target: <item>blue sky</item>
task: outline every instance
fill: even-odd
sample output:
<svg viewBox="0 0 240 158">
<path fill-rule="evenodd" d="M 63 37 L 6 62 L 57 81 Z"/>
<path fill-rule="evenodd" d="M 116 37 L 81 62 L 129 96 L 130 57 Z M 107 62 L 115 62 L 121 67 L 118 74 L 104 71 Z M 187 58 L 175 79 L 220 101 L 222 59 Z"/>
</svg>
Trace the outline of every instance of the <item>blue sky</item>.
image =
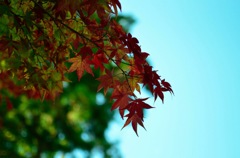
<svg viewBox="0 0 240 158">
<path fill-rule="evenodd" d="M 155 158 L 240 158 L 240 152 L 240 56 L 240 1 L 236 0 L 151 0 L 147 1 L 131 0 L 122 0 L 122 12 L 133 16 L 137 21 L 132 30 L 131 33 L 139 39 L 142 50 L 151 54 L 149 58 L 154 68 L 158 71 L 160 75 L 172 84 L 175 96 L 166 93 L 165 103 L 149 101 L 157 108 L 148 111 L 145 120 L 145 125 L 147 132 L 139 127 L 139 137 L 137 137 L 130 127 L 124 129 L 120 131 L 123 121 L 113 124 L 110 134 L 110 139 L 120 139 L 120 148 L 124 158 L 147 158 L 145 157 Z"/>
</svg>

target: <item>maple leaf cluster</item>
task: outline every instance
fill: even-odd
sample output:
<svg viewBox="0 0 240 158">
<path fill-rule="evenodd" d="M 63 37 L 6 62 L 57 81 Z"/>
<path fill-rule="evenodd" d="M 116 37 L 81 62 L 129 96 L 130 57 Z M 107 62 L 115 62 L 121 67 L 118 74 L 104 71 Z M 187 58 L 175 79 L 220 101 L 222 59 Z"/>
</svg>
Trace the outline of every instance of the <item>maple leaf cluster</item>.
<svg viewBox="0 0 240 158">
<path fill-rule="evenodd" d="M 139 41 L 129 33 L 125 32 L 120 24 L 115 21 L 114 16 L 118 16 L 118 10 L 122 10 L 119 0 L 55 0 L 23 0 L 19 1 L 13 0 L 0 1 L 0 61 L 0 89 L 7 89 L 16 96 L 24 93 L 33 98 L 52 99 L 56 98 L 63 89 L 63 81 L 69 82 L 67 74 L 76 71 L 79 81 L 85 72 L 97 78 L 99 85 L 98 90 L 103 89 L 104 93 L 112 93 L 110 98 L 114 100 L 111 110 L 118 109 L 122 118 L 127 117 L 124 127 L 132 123 L 133 130 L 137 133 L 137 125 L 144 127 L 143 122 L 144 118 L 143 109 L 153 108 L 145 102 L 148 98 L 138 98 L 135 94 L 136 90 L 140 93 L 142 89 L 140 85 L 147 86 L 155 99 L 160 98 L 163 102 L 164 98 L 163 93 L 167 91 L 173 93 L 171 85 L 159 76 L 146 60 L 149 54 L 142 51 L 139 45 Z M 93 69 L 98 69 L 101 71 L 100 76 L 94 76 Z"/>
</svg>

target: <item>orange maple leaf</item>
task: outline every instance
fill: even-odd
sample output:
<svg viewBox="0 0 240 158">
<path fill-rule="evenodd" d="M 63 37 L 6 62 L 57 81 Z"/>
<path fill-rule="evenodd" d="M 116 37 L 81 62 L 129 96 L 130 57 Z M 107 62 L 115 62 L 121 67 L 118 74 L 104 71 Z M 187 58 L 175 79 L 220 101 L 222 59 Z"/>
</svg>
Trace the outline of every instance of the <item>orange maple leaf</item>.
<svg viewBox="0 0 240 158">
<path fill-rule="evenodd" d="M 70 58 L 68 61 L 72 63 L 71 67 L 69 68 L 68 72 L 72 72 L 76 71 L 77 72 L 78 80 L 80 80 L 84 72 L 84 70 L 93 76 L 94 76 L 94 75 L 91 68 L 89 63 L 90 63 L 88 58 L 87 57 L 83 59 L 82 58 L 81 56 L 77 56 L 77 57 Z"/>
</svg>

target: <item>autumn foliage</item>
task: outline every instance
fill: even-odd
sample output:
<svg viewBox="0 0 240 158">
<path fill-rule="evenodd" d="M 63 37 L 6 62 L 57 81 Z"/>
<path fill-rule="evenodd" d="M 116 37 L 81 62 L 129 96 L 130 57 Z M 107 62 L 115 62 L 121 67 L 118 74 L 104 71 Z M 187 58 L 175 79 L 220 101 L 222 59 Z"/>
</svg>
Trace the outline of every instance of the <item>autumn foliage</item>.
<svg viewBox="0 0 240 158">
<path fill-rule="evenodd" d="M 131 123 L 134 130 L 137 134 L 137 125 L 144 127 L 143 123 L 144 117 L 143 110 L 153 108 L 145 102 L 149 98 L 138 98 L 135 93 L 141 91 L 143 86 L 147 86 L 155 99 L 160 98 L 163 102 L 164 98 L 164 92 L 173 92 L 169 83 L 162 79 L 153 68 L 146 60 L 149 54 L 141 50 L 138 39 L 127 33 L 123 29 L 115 20 L 121 7 L 119 0 L 20 0 L 2 0 L 0 6 L 0 89 L 8 89 L 13 95 L 17 96 L 24 93 L 29 97 L 37 99 L 54 99 L 63 91 L 63 81 L 70 82 L 67 76 L 68 73 L 77 73 L 79 83 L 84 73 L 89 73 L 99 81 L 98 91 L 103 90 L 105 94 L 111 93 L 111 98 L 114 102 L 111 109 L 113 110 L 118 109 L 122 118 L 127 118 L 123 128 Z M 100 76 L 94 76 L 93 69 L 100 69 Z M 0 96 L 0 99 L 5 99 L 8 103 L 10 109 L 11 103 L 6 96 Z"/>
</svg>

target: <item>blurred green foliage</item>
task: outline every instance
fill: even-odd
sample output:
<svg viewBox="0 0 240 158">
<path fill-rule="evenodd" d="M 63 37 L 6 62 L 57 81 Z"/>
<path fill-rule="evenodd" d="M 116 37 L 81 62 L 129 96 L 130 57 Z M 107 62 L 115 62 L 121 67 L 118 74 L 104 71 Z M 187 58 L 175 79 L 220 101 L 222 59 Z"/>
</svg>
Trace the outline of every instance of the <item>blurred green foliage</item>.
<svg viewBox="0 0 240 158">
<path fill-rule="evenodd" d="M 15 97 L 10 94 L 5 90 L 0 90 L 0 92 L 10 99 L 13 105 L 12 109 L 7 110 L 7 103 L 6 99 L 2 98 L 0 106 L 0 158 L 11 158 L 54 157 L 59 150 L 64 154 L 72 151 L 75 149 L 80 149 L 84 153 L 86 157 L 90 157 L 97 151 L 102 154 L 102 157 L 119 157 L 115 144 L 107 140 L 106 131 L 110 122 L 113 118 L 114 112 L 110 111 L 112 103 L 109 98 L 111 96 L 107 95 L 104 99 L 102 92 L 97 92 L 98 82 L 92 76 L 84 75 L 80 82 L 76 80 L 78 78 L 74 72 L 68 75 L 72 81 L 71 83 L 64 83 L 64 91 L 56 100 L 52 101 L 47 100 L 43 101 L 30 99 L 23 95 Z"/>
</svg>

